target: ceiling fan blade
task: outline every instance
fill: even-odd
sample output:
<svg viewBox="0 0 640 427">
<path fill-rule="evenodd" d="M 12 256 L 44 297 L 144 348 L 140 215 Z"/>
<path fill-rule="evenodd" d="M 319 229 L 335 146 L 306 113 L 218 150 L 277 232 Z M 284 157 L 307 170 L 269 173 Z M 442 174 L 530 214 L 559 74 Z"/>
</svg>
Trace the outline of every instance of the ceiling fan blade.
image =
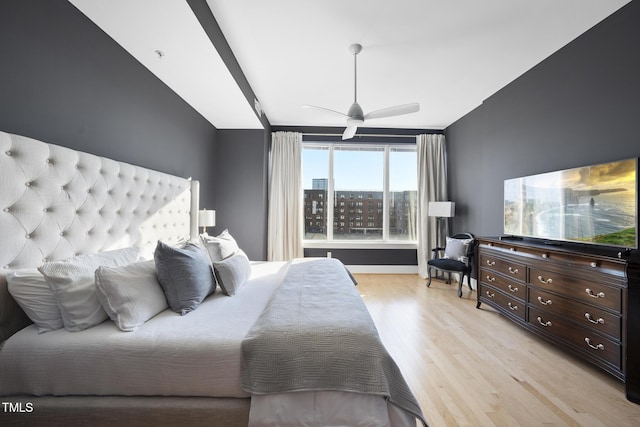
<svg viewBox="0 0 640 427">
<path fill-rule="evenodd" d="M 349 125 L 345 130 L 342 136 L 342 140 L 344 140 L 351 139 L 355 134 L 358 128 L 358 126 L 356 125 Z"/>
<path fill-rule="evenodd" d="M 308 109 L 313 109 L 326 112 L 331 114 L 338 115 L 344 118 L 350 117 L 346 114 L 333 110 L 322 107 L 315 106 L 311 105 L 304 105 L 303 108 Z"/>
<path fill-rule="evenodd" d="M 406 104 L 382 109 L 370 112 L 364 116 L 364 120 L 372 119 L 383 118 L 401 115 L 418 112 L 420 108 L 418 103 L 409 103 L 411 104 Z"/>
</svg>

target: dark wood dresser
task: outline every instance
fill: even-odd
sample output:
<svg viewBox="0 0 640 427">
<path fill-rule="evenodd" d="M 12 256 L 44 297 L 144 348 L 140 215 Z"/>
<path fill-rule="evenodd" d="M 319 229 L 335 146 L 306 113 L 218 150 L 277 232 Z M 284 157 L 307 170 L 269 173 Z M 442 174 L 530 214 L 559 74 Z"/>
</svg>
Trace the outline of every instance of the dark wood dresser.
<svg viewBox="0 0 640 427">
<path fill-rule="evenodd" d="M 579 357 L 592 363 L 626 383 L 626 393 L 629 400 L 640 404 L 640 261 L 638 252 L 569 243 L 551 244 L 514 238 L 480 238 L 476 256 L 478 284 L 478 309 L 484 302 L 519 325 Z"/>
</svg>

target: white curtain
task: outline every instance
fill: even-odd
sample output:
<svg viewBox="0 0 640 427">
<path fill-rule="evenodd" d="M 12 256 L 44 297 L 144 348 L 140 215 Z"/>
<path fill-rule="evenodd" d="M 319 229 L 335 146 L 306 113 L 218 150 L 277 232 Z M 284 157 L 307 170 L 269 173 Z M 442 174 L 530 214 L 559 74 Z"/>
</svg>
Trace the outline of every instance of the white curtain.
<svg viewBox="0 0 640 427">
<path fill-rule="evenodd" d="M 295 132 L 272 132 L 271 165 L 269 183 L 268 236 L 268 251 L 267 256 L 269 261 L 280 261 L 303 257 L 302 241 L 303 237 L 303 216 L 302 161 L 302 134 Z"/>
<path fill-rule="evenodd" d="M 436 219 L 428 216 L 428 202 L 433 201 L 444 201 L 448 200 L 447 188 L 446 146 L 444 134 L 423 134 L 416 137 L 417 148 L 418 180 L 417 230 L 418 252 L 418 273 L 423 278 L 427 276 L 427 262 L 432 255 L 431 250 L 436 246 L 437 238 L 437 233 L 444 233 L 443 229 L 438 231 Z"/>
</svg>

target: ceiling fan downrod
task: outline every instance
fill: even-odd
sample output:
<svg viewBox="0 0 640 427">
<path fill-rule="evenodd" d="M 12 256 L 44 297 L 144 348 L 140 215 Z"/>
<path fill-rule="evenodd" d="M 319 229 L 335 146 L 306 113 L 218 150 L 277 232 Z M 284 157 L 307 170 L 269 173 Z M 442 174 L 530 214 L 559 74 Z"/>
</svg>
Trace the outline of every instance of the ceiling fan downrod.
<svg viewBox="0 0 640 427">
<path fill-rule="evenodd" d="M 349 46 L 349 51 L 353 54 L 354 58 L 354 101 L 348 111 L 347 115 L 350 117 L 352 124 L 361 124 L 364 120 L 364 113 L 357 101 L 357 55 L 362 51 L 362 45 L 356 43 Z"/>
</svg>

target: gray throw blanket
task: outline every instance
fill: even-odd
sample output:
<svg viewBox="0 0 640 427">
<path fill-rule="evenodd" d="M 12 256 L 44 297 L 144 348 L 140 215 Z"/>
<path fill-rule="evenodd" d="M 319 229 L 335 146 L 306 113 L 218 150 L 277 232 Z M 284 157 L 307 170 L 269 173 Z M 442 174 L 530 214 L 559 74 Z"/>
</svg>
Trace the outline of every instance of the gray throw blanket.
<svg viewBox="0 0 640 427">
<path fill-rule="evenodd" d="M 375 326 L 360 296 L 342 263 L 334 259 L 319 259 L 311 261 L 292 262 L 286 275 L 265 309 L 242 342 L 242 358 L 241 385 L 243 390 L 253 394 L 260 394 L 328 390 L 353 392 L 385 396 L 388 401 L 418 418 L 423 424 L 427 425 L 419 406 L 397 366 L 382 344 Z"/>
</svg>

